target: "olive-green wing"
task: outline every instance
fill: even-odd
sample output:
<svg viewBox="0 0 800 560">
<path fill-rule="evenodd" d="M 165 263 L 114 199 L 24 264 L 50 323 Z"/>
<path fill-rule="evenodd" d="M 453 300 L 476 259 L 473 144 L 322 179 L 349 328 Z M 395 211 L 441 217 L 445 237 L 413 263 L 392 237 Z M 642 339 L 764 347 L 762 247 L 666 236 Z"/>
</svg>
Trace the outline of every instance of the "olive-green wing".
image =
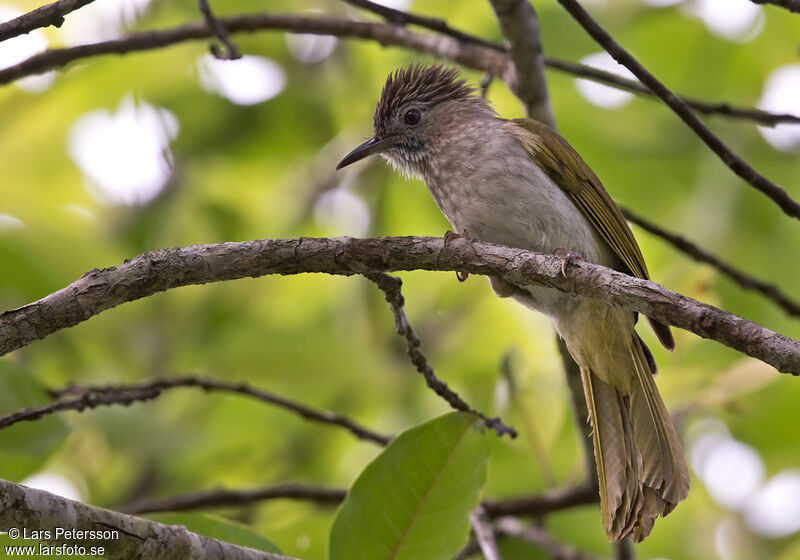
<svg viewBox="0 0 800 560">
<path fill-rule="evenodd" d="M 648 271 L 639 247 L 622 213 L 605 190 L 597 176 L 562 136 L 544 124 L 532 119 L 516 119 L 512 121 L 519 126 L 518 133 L 521 141 L 533 159 L 545 172 L 568 196 L 600 234 L 624 265 L 623 272 L 645 279 L 649 279 Z M 650 320 L 654 330 L 663 345 L 670 350 L 675 346 L 668 326 Z"/>
<path fill-rule="evenodd" d="M 647 268 L 637 243 L 623 215 L 607 193 L 597 177 L 591 169 L 563 137 L 542 123 L 531 119 L 517 119 L 513 121 L 521 127 L 520 138 L 532 158 L 567 195 L 597 230 L 625 266 L 624 272 L 640 278 L 649 279 Z"/>
</svg>

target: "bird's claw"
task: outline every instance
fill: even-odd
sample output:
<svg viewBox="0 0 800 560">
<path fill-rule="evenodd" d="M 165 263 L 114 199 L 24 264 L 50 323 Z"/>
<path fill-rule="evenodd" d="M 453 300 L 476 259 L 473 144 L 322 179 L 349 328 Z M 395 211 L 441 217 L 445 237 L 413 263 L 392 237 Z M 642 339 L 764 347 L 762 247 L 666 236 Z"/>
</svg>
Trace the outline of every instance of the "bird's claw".
<svg viewBox="0 0 800 560">
<path fill-rule="evenodd" d="M 561 264 L 561 272 L 563 277 L 566 277 L 566 266 L 573 263 L 577 260 L 584 260 L 582 255 L 574 251 L 559 247 L 554 250 L 552 254 L 564 257 Z"/>
<path fill-rule="evenodd" d="M 445 249 L 449 243 L 455 239 L 462 238 L 469 238 L 467 230 L 463 229 L 461 234 L 456 233 L 449 230 L 445 232 L 444 237 L 444 243 Z M 467 280 L 469 276 L 469 272 L 456 271 L 456 277 L 459 282 L 463 282 Z"/>
</svg>

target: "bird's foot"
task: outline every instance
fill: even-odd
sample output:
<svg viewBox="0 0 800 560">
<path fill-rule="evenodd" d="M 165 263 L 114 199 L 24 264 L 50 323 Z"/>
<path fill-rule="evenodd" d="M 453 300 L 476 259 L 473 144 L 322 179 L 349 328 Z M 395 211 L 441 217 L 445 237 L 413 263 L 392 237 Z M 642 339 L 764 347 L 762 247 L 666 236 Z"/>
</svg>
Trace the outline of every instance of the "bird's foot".
<svg viewBox="0 0 800 560">
<path fill-rule="evenodd" d="M 444 243 L 445 249 L 449 243 L 455 239 L 462 238 L 468 239 L 469 237 L 467 230 L 463 229 L 461 234 L 455 233 L 449 230 L 445 232 L 444 237 Z M 470 274 L 467 272 L 456 271 L 456 276 L 459 282 L 463 282 L 466 281 Z"/>
<path fill-rule="evenodd" d="M 556 255 L 564 257 L 561 264 L 562 277 L 566 277 L 566 266 L 573 263 L 577 260 L 584 260 L 582 255 L 574 251 L 559 247 L 554 250 L 552 254 Z"/>
</svg>

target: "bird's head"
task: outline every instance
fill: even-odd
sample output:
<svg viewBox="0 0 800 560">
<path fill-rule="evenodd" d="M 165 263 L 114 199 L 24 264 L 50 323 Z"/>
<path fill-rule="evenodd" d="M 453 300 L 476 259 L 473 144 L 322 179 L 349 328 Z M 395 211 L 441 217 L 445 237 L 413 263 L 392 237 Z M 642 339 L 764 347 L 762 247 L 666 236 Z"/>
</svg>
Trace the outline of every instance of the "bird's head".
<svg viewBox="0 0 800 560">
<path fill-rule="evenodd" d="M 344 157 L 337 167 L 339 169 L 373 154 L 379 154 L 399 169 L 411 175 L 418 175 L 423 173 L 430 157 L 439 142 L 467 119 L 478 114 L 494 116 L 493 109 L 463 80 L 459 79 L 458 70 L 442 66 L 421 66 L 412 64 L 389 75 L 383 89 L 373 117 L 373 136 Z"/>
</svg>

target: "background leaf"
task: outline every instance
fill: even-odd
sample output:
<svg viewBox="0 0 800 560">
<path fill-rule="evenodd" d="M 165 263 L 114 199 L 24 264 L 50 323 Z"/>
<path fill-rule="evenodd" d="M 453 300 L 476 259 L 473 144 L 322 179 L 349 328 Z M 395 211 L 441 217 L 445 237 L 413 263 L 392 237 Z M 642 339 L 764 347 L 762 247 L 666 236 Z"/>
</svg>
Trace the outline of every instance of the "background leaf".
<svg viewBox="0 0 800 560">
<path fill-rule="evenodd" d="M 476 506 L 485 480 L 488 450 L 482 424 L 472 414 L 453 412 L 411 429 L 398 436 L 362 473 L 354 483 L 334 522 L 330 543 L 330 560 L 432 560 L 452 558 L 465 543 L 468 532 L 470 511 Z"/>
</svg>

